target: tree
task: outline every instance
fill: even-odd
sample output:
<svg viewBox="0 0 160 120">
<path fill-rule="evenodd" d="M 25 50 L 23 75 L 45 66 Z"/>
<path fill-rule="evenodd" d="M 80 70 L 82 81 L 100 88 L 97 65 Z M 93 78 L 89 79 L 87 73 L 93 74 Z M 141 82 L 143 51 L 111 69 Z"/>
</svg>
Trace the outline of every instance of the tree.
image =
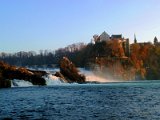
<svg viewBox="0 0 160 120">
<path fill-rule="evenodd" d="M 154 39 L 154 44 L 157 44 L 158 42 L 158 40 L 156 36 Z"/>
<path fill-rule="evenodd" d="M 136 35 L 134 33 L 134 43 L 137 43 Z"/>
</svg>

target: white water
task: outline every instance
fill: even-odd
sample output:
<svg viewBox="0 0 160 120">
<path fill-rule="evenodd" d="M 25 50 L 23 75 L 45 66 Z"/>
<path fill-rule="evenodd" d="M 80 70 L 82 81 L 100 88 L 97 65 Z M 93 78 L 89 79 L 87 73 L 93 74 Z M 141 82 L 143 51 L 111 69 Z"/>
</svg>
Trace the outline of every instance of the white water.
<svg viewBox="0 0 160 120">
<path fill-rule="evenodd" d="M 51 74 L 50 74 L 46 77 L 44 77 L 46 81 L 46 83 L 48 86 L 52 85 L 65 84 L 67 84 L 62 82 L 59 80 L 61 79 Z"/>
<path fill-rule="evenodd" d="M 60 80 L 61 79 L 53 75 L 51 75 L 60 69 L 57 68 L 55 69 L 37 69 L 40 70 L 44 70 L 49 74 L 43 78 L 46 80 L 46 84 L 49 86 L 56 85 L 68 84 L 63 82 Z M 84 74 L 86 77 L 86 81 L 91 82 L 101 82 L 99 83 L 108 82 L 116 82 L 113 80 L 109 80 L 105 78 L 95 75 L 95 73 L 91 71 L 81 68 L 79 68 L 81 74 Z M 18 80 L 16 79 L 12 81 L 12 87 L 27 87 L 32 86 L 34 85 L 30 82 L 22 80 Z"/>
<path fill-rule="evenodd" d="M 43 78 L 46 80 L 46 85 L 49 86 L 62 84 L 66 84 L 68 83 L 64 83 L 59 80 L 61 79 L 51 74 L 49 74 Z M 11 86 L 12 87 L 27 87 L 34 86 L 31 82 L 23 80 L 14 79 L 13 81 L 12 79 Z"/>
<path fill-rule="evenodd" d="M 98 76 L 97 76 L 91 71 L 87 70 L 83 68 L 79 68 L 80 73 L 85 75 L 86 77 L 86 81 L 91 82 L 96 82 L 94 81 L 99 82 L 113 82 L 113 81 L 105 79 L 105 78 Z M 61 79 L 53 75 L 51 75 L 57 71 L 59 71 L 59 69 L 57 68 L 55 69 L 41 69 L 39 70 L 44 70 L 49 74 L 46 78 L 45 76 L 46 84 L 49 85 L 61 84 L 63 83 L 59 80 Z"/>
<path fill-rule="evenodd" d="M 30 82 L 23 80 L 14 79 L 13 81 L 12 79 L 11 86 L 12 87 L 27 87 L 32 86 L 34 85 Z"/>
</svg>

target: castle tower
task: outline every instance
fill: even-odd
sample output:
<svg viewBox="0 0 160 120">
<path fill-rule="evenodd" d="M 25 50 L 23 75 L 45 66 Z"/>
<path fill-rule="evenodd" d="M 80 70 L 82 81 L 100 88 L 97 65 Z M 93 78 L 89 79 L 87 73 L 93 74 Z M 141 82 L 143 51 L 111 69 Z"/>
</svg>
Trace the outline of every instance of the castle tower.
<svg viewBox="0 0 160 120">
<path fill-rule="evenodd" d="M 129 57 L 130 57 L 130 46 L 129 39 L 126 39 L 126 56 Z"/>
<path fill-rule="evenodd" d="M 136 35 L 134 33 L 134 43 L 137 43 Z"/>
</svg>

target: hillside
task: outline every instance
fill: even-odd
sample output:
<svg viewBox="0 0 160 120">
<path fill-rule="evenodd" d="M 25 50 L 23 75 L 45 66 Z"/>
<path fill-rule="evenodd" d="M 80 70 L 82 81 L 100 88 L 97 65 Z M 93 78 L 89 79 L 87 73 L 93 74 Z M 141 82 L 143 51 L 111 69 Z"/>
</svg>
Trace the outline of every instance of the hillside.
<svg viewBox="0 0 160 120">
<path fill-rule="evenodd" d="M 78 65 L 98 70 L 101 74 L 107 78 L 109 74 L 113 79 L 126 79 L 124 80 L 142 79 L 155 80 L 160 79 L 160 74 L 159 76 L 160 68 L 160 46 L 159 44 L 145 43 L 135 43 L 130 45 L 130 51 L 129 55 L 125 55 L 125 50 L 121 44 L 118 44 L 118 41 L 114 40 L 116 41 L 105 41 L 99 42 L 95 44 L 88 44 L 85 48 L 80 51 L 79 52 L 75 58 L 72 58 L 72 62 L 73 61 Z"/>
</svg>

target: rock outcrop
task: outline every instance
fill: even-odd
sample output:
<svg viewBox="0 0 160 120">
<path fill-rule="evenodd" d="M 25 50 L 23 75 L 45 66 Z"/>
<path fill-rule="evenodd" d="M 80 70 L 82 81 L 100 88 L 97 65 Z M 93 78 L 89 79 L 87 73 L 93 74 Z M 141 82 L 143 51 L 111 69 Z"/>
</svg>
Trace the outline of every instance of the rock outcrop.
<svg viewBox="0 0 160 120">
<path fill-rule="evenodd" d="M 11 81 L 6 79 L 7 80 L 4 79 L 1 72 L 0 73 L 0 88 L 6 88 L 11 87 Z"/>
<path fill-rule="evenodd" d="M 7 81 L 11 80 L 16 79 L 29 81 L 30 82 L 34 85 L 46 85 L 46 81 L 45 80 L 42 76 L 43 76 L 48 73 L 44 72 L 45 71 L 37 71 L 29 70 L 25 68 L 22 67 L 18 68 L 14 66 L 12 66 L 1 61 L 0 62 L 0 76 L 1 74 L 0 81 L 0 87 L 10 87 L 9 84 L 10 83 Z"/>
<path fill-rule="evenodd" d="M 65 80 L 69 83 L 77 82 L 78 83 L 84 83 L 85 81 L 85 76 L 81 74 L 79 74 L 79 72 L 77 68 L 75 66 L 67 57 L 63 57 L 63 58 L 60 62 L 60 73 L 62 74 L 58 74 L 57 72 L 57 76 L 62 78 L 63 76 L 63 80 L 65 77 Z"/>
<path fill-rule="evenodd" d="M 55 72 L 57 73 L 53 74 L 57 77 L 59 77 L 61 82 L 64 83 L 68 83 L 68 82 L 64 76 L 62 76 L 64 75 L 59 72 Z"/>
</svg>

